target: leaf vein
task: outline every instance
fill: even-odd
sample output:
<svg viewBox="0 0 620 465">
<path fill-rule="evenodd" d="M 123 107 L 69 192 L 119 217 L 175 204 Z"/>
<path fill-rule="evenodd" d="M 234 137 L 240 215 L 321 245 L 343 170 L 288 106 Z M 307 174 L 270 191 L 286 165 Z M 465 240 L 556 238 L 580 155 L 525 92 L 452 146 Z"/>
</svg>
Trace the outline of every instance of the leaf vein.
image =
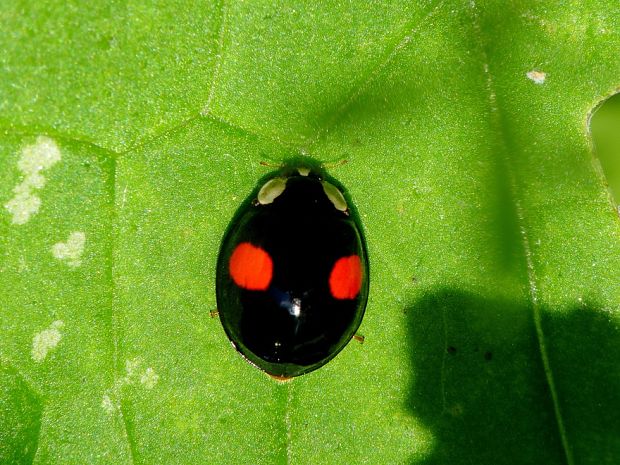
<svg viewBox="0 0 620 465">
<path fill-rule="evenodd" d="M 252 131 L 246 127 L 242 126 L 220 117 L 212 113 L 200 115 L 201 117 L 225 126 L 231 129 L 245 134 L 251 137 L 261 138 L 269 141 L 287 150 L 291 150 L 299 154 L 305 154 L 304 149 L 298 145 L 287 141 L 282 140 L 278 137 L 270 134 Z"/>
<path fill-rule="evenodd" d="M 221 68 L 223 60 L 224 44 L 228 26 L 229 0 L 222 0 L 221 13 L 221 17 L 218 37 L 217 52 L 212 79 L 206 104 L 202 112 L 205 115 L 210 113 L 211 104 L 215 94 L 215 89 L 218 83 Z"/>
<path fill-rule="evenodd" d="M 120 360 L 119 339 L 120 341 L 119 330 L 120 323 L 119 316 L 115 311 L 117 295 L 116 294 L 115 254 L 116 250 L 116 236 L 118 229 L 118 218 L 119 214 L 116 207 L 118 165 L 115 157 L 112 164 L 112 174 L 110 184 L 110 200 L 112 208 L 112 235 L 110 241 L 110 253 L 108 275 L 111 288 L 110 297 L 110 326 L 113 349 L 113 386 L 120 386 L 119 380 Z M 120 416 L 122 422 L 124 435 L 128 443 L 130 463 L 132 465 L 136 464 L 134 455 L 135 443 L 128 426 L 126 416 L 121 407 L 122 399 L 122 389 L 118 389 L 118 397 L 113 400 L 119 405 L 116 410 Z"/>
<path fill-rule="evenodd" d="M 394 41 L 393 45 L 386 50 L 382 59 L 373 67 L 369 71 L 343 100 L 343 102 L 330 117 L 325 125 L 317 131 L 307 144 L 307 148 L 311 147 L 321 139 L 325 133 L 337 123 L 339 119 L 343 117 L 351 105 L 360 97 L 385 69 L 411 41 L 412 36 L 425 24 L 427 20 L 434 16 L 444 3 L 442 0 L 433 5 L 420 21 L 410 21 L 404 28 L 404 30 L 398 40 Z"/>
<path fill-rule="evenodd" d="M 500 150 L 508 174 L 511 197 L 514 204 L 520 235 L 522 239 L 522 247 L 526 263 L 529 292 L 536 334 L 547 385 L 550 392 L 557 427 L 566 461 L 568 465 L 574 465 L 572 453 L 568 440 L 559 403 L 559 399 L 547 351 L 544 332 L 542 326 L 538 286 L 528 232 L 526 219 L 521 202 L 518 196 L 517 180 L 511 160 L 506 149 L 509 144 L 497 99 L 493 76 L 489 64 L 488 54 L 486 50 L 486 43 L 482 33 L 476 4 L 474 0 L 471 4 L 473 21 L 473 30 L 480 45 L 480 49 L 483 65 L 483 72 L 486 79 L 486 87 L 490 109 L 491 122 L 495 125 L 501 135 L 501 143 L 503 150 Z"/>
<path fill-rule="evenodd" d="M 285 418 L 286 440 L 286 464 L 289 465 L 292 463 L 292 438 L 291 411 L 292 393 L 292 389 L 290 385 L 286 385 L 287 393 L 286 403 Z"/>
</svg>

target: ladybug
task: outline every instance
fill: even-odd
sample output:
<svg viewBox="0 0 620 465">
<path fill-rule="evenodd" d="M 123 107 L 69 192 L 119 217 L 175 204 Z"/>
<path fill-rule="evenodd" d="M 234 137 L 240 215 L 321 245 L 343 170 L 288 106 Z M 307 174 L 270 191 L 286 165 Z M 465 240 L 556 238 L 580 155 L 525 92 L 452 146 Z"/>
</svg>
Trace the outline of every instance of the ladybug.
<svg viewBox="0 0 620 465">
<path fill-rule="evenodd" d="M 233 346 L 251 363 L 276 379 L 286 379 L 304 374 L 321 367 L 338 354 L 355 335 L 364 315 L 369 287 L 369 268 L 364 237 L 354 209 L 337 183 L 327 176 L 321 165 L 306 161 L 292 162 L 264 178 L 252 195 L 240 207 L 227 229 L 219 252 L 216 274 L 216 288 L 218 311 L 224 329 Z"/>
</svg>

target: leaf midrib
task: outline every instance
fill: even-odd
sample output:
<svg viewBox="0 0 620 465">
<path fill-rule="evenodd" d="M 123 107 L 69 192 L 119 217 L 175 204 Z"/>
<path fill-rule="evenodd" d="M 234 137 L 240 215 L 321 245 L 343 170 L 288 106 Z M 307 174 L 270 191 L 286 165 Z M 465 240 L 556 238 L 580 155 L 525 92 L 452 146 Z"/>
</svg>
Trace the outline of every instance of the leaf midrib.
<svg viewBox="0 0 620 465">
<path fill-rule="evenodd" d="M 517 175 L 509 153 L 517 153 L 518 147 L 510 152 L 509 146 L 513 145 L 508 134 L 506 119 L 500 105 L 495 90 L 495 82 L 492 71 L 487 50 L 488 42 L 481 30 L 478 9 L 474 0 L 471 7 L 472 31 L 477 41 L 478 49 L 481 59 L 481 68 L 486 80 L 487 99 L 489 106 L 488 117 L 499 148 L 499 155 L 507 172 L 509 184 L 510 199 L 513 203 L 517 223 L 522 242 L 521 252 L 525 260 L 529 294 L 539 351 L 545 374 L 546 383 L 552 400 L 557 429 L 561 442 L 567 465 L 574 465 L 572 453 L 567 437 L 554 379 L 547 351 L 544 332 L 542 328 L 541 313 L 535 268 L 530 243 L 526 218 L 522 206 L 517 186 Z"/>
</svg>

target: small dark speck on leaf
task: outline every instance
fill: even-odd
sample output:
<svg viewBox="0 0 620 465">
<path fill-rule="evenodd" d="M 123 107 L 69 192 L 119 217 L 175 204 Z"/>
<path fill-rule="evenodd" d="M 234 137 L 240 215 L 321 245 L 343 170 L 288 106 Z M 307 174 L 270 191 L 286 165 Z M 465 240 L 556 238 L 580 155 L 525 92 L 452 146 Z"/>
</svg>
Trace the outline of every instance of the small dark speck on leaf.
<svg viewBox="0 0 620 465">
<path fill-rule="evenodd" d="M 453 405 L 448 411 L 453 417 L 460 417 L 463 413 L 463 409 L 462 405 L 458 404 Z"/>
<path fill-rule="evenodd" d="M 485 360 L 490 361 L 491 361 L 493 356 L 492 352 L 488 351 L 484 353 L 484 356 Z"/>
<path fill-rule="evenodd" d="M 457 351 L 457 350 L 454 346 L 450 346 L 447 348 L 447 352 L 450 354 L 454 355 Z"/>
</svg>

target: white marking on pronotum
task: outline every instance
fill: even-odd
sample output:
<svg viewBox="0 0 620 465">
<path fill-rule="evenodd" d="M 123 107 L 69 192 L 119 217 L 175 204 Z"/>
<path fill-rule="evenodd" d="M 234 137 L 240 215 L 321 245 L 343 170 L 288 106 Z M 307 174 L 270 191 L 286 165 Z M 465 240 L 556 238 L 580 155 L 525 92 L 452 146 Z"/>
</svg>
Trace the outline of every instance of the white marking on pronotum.
<svg viewBox="0 0 620 465">
<path fill-rule="evenodd" d="M 66 242 L 58 242 L 52 246 L 52 254 L 58 259 L 66 262 L 69 267 L 77 267 L 81 265 L 81 256 L 83 252 L 86 238 L 85 233 L 78 231 L 70 234 Z"/>
<path fill-rule="evenodd" d="M 31 355 L 33 360 L 40 363 L 45 359 L 49 351 L 53 350 L 58 344 L 62 338 L 62 334 L 60 331 L 64 326 L 64 321 L 58 320 L 51 323 L 50 327 L 36 334 L 33 339 Z"/>
<path fill-rule="evenodd" d="M 322 181 L 323 190 L 328 198 L 332 203 L 336 209 L 341 211 L 346 212 L 348 208 L 346 201 L 343 195 L 338 188 L 331 184 L 325 181 Z"/>
<path fill-rule="evenodd" d="M 276 177 L 266 182 L 261 188 L 258 194 L 257 198 L 259 203 L 263 205 L 269 204 L 273 202 L 276 198 L 284 192 L 286 185 L 287 179 L 280 177 Z"/>
<path fill-rule="evenodd" d="M 544 84 L 544 83 L 546 79 L 546 74 L 545 72 L 533 70 L 526 73 L 527 78 L 537 84 Z"/>
<path fill-rule="evenodd" d="M 34 144 L 26 146 L 22 149 L 21 157 L 18 162 L 18 168 L 23 176 L 22 182 L 13 189 L 14 197 L 4 205 L 6 209 L 12 216 L 12 223 L 20 225 L 24 224 L 29 220 L 31 216 L 38 212 L 41 204 L 41 199 L 34 193 L 45 185 L 46 180 L 41 172 L 50 168 L 61 159 L 61 153 L 55 141 L 48 137 L 44 136 L 39 136 Z"/>
</svg>

